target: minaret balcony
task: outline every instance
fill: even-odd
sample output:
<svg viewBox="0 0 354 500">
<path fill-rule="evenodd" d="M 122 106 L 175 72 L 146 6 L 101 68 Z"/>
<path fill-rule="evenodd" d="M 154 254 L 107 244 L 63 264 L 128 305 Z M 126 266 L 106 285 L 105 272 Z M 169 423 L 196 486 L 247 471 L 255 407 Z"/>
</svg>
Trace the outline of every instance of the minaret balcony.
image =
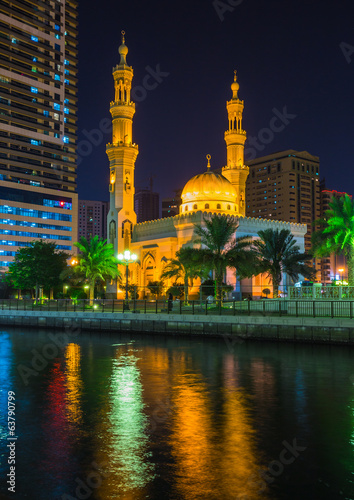
<svg viewBox="0 0 354 500">
<path fill-rule="evenodd" d="M 246 132 L 245 130 L 241 130 L 233 129 L 231 130 L 225 131 L 225 137 L 231 135 L 241 135 L 246 136 Z"/>
<path fill-rule="evenodd" d="M 116 106 L 128 106 L 134 108 L 135 108 L 135 102 L 131 101 L 130 102 L 122 101 L 111 101 L 110 104 L 110 109 L 111 109 Z"/>
<path fill-rule="evenodd" d="M 134 143 L 125 143 L 122 141 L 117 142 L 119 143 L 113 143 L 115 144 L 108 143 L 106 146 L 106 150 L 113 148 L 130 148 L 138 150 L 138 145 Z"/>
</svg>

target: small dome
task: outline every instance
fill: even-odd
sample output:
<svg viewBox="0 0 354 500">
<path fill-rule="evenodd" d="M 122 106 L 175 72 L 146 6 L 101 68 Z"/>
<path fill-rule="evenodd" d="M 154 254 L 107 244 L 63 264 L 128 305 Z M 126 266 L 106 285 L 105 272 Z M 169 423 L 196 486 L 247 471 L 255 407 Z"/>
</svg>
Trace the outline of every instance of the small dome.
<svg viewBox="0 0 354 500">
<path fill-rule="evenodd" d="M 128 48 L 125 44 L 125 31 L 123 31 L 121 32 L 122 36 L 122 43 L 119 48 L 118 50 L 121 57 L 120 60 L 120 65 L 126 65 L 126 57 L 128 53 Z"/>
<path fill-rule="evenodd" d="M 119 54 L 124 56 L 126 56 L 128 52 L 128 47 L 124 44 L 126 43 L 122 43 L 122 45 L 120 45 L 119 50 Z"/>
</svg>

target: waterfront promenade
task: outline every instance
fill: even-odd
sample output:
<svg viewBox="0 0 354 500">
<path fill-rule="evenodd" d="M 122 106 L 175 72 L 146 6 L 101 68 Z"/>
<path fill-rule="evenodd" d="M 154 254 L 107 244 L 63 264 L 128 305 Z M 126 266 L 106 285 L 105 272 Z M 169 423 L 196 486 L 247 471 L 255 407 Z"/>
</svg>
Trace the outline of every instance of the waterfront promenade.
<svg viewBox="0 0 354 500">
<path fill-rule="evenodd" d="M 353 301 L 331 302 L 270 300 L 223 303 L 223 308 L 209 304 L 191 303 L 186 306 L 180 303 L 169 312 L 167 301 L 131 301 L 128 311 L 124 306 L 123 301 L 96 301 L 90 306 L 88 300 L 77 303 L 70 301 L 50 301 L 44 304 L 36 304 L 32 301 L 11 300 L 0 302 L 0 325 L 8 325 L 21 327 L 66 329 L 66 331 L 77 330 L 88 330 L 112 332 L 135 332 L 194 336 L 223 337 L 228 342 L 251 340 L 263 340 L 319 343 L 354 344 Z"/>
</svg>

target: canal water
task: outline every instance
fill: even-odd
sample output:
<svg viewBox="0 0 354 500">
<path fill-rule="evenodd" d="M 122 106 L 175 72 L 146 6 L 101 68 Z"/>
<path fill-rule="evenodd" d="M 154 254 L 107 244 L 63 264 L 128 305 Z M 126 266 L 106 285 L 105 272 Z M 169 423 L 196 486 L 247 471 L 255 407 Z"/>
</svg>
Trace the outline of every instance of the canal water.
<svg viewBox="0 0 354 500">
<path fill-rule="evenodd" d="M 1 499 L 61 500 L 84 499 L 170 500 L 287 499 L 354 499 L 354 349 L 349 347 L 235 342 L 226 336 L 215 339 L 192 339 L 161 335 L 105 334 L 70 331 L 65 332 L 6 329 L 0 332 L 0 447 Z M 9 436 L 8 415 L 8 391 L 15 393 L 16 430 L 14 437 Z M 13 458 L 15 452 L 15 493 L 9 491 L 9 459 Z"/>
</svg>

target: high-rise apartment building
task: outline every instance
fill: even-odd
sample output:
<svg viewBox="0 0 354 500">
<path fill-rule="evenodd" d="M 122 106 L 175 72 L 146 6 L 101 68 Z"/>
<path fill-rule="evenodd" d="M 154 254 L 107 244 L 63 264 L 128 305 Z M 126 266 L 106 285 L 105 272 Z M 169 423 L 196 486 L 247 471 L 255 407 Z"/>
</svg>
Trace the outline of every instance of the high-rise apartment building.
<svg viewBox="0 0 354 500">
<path fill-rule="evenodd" d="M 180 208 L 182 201 L 181 197 L 182 189 L 177 189 L 179 190 L 175 190 L 175 196 L 173 197 L 167 198 L 163 198 L 162 201 L 162 218 L 171 217 L 179 214 Z"/>
<path fill-rule="evenodd" d="M 137 216 L 137 223 L 153 220 L 159 219 L 159 193 L 154 192 L 149 189 L 136 189 L 134 197 L 134 209 Z"/>
<path fill-rule="evenodd" d="M 0 7 L 0 235 L 0 268 L 8 265 L 18 249 L 37 239 L 49 239 L 57 244 L 57 248 L 71 253 L 76 250 L 73 244 L 77 239 L 77 220 L 78 204 L 76 184 L 77 90 L 77 0 L 1 0 Z"/>
<path fill-rule="evenodd" d="M 83 236 L 88 240 L 92 237 L 97 236 L 101 239 L 107 239 L 107 219 L 109 207 L 109 203 L 102 201 L 79 200 L 79 211 L 78 224 L 79 238 Z"/>
<path fill-rule="evenodd" d="M 320 200 L 319 158 L 304 151 L 286 150 L 249 161 L 249 175 L 246 182 L 246 215 L 250 217 L 269 219 L 307 224 L 307 233 L 305 237 L 305 248 L 307 252 L 311 247 L 311 235 L 315 228 L 312 224 L 315 220 L 319 219 L 321 211 Z"/>
</svg>

